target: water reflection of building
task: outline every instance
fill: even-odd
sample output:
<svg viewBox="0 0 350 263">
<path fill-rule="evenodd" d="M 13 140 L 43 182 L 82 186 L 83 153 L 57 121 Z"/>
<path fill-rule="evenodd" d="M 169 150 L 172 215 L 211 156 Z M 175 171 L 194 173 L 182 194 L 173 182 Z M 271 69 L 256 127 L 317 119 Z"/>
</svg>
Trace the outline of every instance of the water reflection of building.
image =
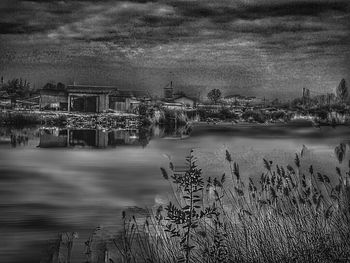
<svg viewBox="0 0 350 263">
<path fill-rule="evenodd" d="M 77 146 L 86 147 L 93 147 L 104 148 L 108 146 L 108 133 L 104 131 L 100 130 L 82 129 L 78 129 L 80 130 L 68 130 L 68 146 L 77 147 Z"/>
<path fill-rule="evenodd" d="M 36 128 L 16 128 L 4 127 L 0 127 L 0 144 L 7 144 L 12 146 L 13 147 L 21 147 L 26 146 L 29 144 L 30 140 L 32 140 L 38 137 L 39 135 Z"/>
<path fill-rule="evenodd" d="M 132 129 L 115 129 L 110 131 L 94 129 L 69 129 L 49 128 L 40 130 L 40 142 L 38 146 L 43 148 L 58 147 L 92 147 L 101 148 L 121 146 L 140 146 L 145 147 L 149 142 L 153 136 L 166 139 L 184 139 L 190 136 L 191 130 L 191 126 L 187 125 L 174 129 L 174 127 L 160 127 L 156 126 L 152 129 L 148 128 Z"/>
<path fill-rule="evenodd" d="M 115 130 L 108 133 L 108 141 L 110 146 L 125 145 L 139 145 L 139 131 L 137 130 Z"/>
<path fill-rule="evenodd" d="M 68 138 L 67 134 L 67 130 L 51 129 L 41 129 L 40 132 L 40 138 L 39 147 L 45 148 L 56 147 L 66 147 L 67 145 L 67 138 Z"/>
<path fill-rule="evenodd" d="M 11 137 L 11 146 L 14 147 L 20 146 L 24 146 L 28 145 L 28 143 L 29 139 L 27 135 L 17 134 L 11 134 L 10 139 Z"/>
<path fill-rule="evenodd" d="M 178 127 L 175 129 L 174 127 L 170 126 L 166 126 L 162 127 L 158 126 L 153 127 L 153 135 L 164 139 L 185 139 L 189 137 L 192 130 L 191 126 L 189 125 L 186 125 Z"/>
<path fill-rule="evenodd" d="M 28 145 L 29 138 L 28 135 L 24 134 L 21 134 L 11 133 L 10 138 L 11 146 L 14 147 L 20 146 L 24 146 Z"/>
<path fill-rule="evenodd" d="M 45 148 L 56 147 L 90 147 L 105 148 L 110 146 L 114 147 L 118 145 L 140 145 L 143 143 L 138 139 L 140 138 L 138 130 L 118 130 L 108 131 L 93 129 L 42 129 L 40 133 L 40 140 L 39 147 Z"/>
</svg>

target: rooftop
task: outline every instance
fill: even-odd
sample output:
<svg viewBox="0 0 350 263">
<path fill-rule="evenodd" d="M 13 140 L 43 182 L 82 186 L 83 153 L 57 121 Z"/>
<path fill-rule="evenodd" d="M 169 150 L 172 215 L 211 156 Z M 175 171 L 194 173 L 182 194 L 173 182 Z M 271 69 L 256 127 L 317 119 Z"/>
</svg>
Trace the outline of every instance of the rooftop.
<svg viewBox="0 0 350 263">
<path fill-rule="evenodd" d="M 174 98 L 171 100 L 176 100 L 181 98 L 185 98 L 195 101 L 197 101 L 197 99 L 186 95 L 184 94 L 180 94 L 178 95 L 174 94 Z"/>
<path fill-rule="evenodd" d="M 238 94 L 234 94 L 232 95 L 228 95 L 223 98 L 228 99 L 234 99 L 232 98 L 241 99 L 254 99 L 257 97 L 253 96 L 246 96 Z"/>
<path fill-rule="evenodd" d="M 114 91 L 118 89 L 117 87 L 113 86 L 103 86 L 85 85 L 69 85 L 68 84 L 67 89 L 69 92 L 75 92 L 94 93 L 109 93 Z"/>
<path fill-rule="evenodd" d="M 147 91 L 143 90 L 114 90 L 111 94 L 111 95 L 116 96 L 125 97 L 142 98 L 149 98 L 151 97 L 149 93 Z"/>
</svg>

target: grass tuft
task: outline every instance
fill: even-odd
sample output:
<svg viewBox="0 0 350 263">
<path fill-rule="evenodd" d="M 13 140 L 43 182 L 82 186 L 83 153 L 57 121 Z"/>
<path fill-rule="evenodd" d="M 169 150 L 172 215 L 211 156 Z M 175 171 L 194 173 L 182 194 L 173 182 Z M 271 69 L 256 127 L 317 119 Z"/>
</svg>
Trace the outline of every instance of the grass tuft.
<svg viewBox="0 0 350 263">
<path fill-rule="evenodd" d="M 169 171 L 164 168 L 160 169 L 164 177 L 172 184 L 176 202 L 170 202 L 164 207 L 160 206 L 147 217 L 143 224 L 137 223 L 135 217 L 129 220 L 124 213 L 122 237 L 115 244 L 119 251 L 118 258 L 125 262 L 204 262 L 208 263 L 225 262 L 350 262 L 350 171 L 343 172 L 337 167 L 334 175 L 338 179 L 331 182 L 330 177 L 317 171 L 311 165 L 307 175 L 300 173 L 301 160 L 297 154 L 294 161 L 295 167 L 275 165 L 269 160 L 264 160 L 264 168 L 258 181 L 248 177 L 248 181 L 243 181 L 238 165 L 232 159 L 230 154 L 226 151 L 225 158 L 228 166 L 231 170 L 232 181 L 227 179 L 225 174 L 218 178 L 209 178 L 205 181 L 193 155 L 187 158 L 188 169 L 184 172 L 176 172 L 171 163 Z"/>
</svg>

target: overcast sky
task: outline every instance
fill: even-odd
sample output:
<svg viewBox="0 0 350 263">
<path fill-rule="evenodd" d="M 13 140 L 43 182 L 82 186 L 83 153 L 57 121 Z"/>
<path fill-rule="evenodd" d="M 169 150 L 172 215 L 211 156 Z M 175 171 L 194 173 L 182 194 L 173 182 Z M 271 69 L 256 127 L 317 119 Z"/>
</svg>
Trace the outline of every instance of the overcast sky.
<svg viewBox="0 0 350 263">
<path fill-rule="evenodd" d="M 211 88 L 221 88 L 225 95 L 236 93 L 288 99 L 300 95 L 303 87 L 309 88 L 313 92 L 332 92 L 343 77 L 350 81 L 350 0 L 145 0 L 124 1 L 108 0 L 0 0 L 0 73 L 6 80 L 16 77 L 26 78 L 36 87 L 40 87 L 48 81 L 87 84 L 116 85 L 126 89 L 146 89 L 155 94 L 159 93 L 164 85 L 173 80 L 177 89 L 204 96 Z"/>
</svg>

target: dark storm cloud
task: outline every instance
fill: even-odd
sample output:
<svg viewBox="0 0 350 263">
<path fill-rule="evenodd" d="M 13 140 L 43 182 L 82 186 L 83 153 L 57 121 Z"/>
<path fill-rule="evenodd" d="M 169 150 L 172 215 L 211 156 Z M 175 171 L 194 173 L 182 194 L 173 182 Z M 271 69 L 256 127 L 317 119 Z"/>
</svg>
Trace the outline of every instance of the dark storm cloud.
<svg viewBox="0 0 350 263">
<path fill-rule="evenodd" d="M 296 2 L 292 1 L 285 3 L 280 3 L 276 2 L 277 4 L 264 5 L 253 7 L 248 8 L 246 13 L 248 17 L 275 16 L 318 16 L 323 13 L 332 11 L 339 12 L 344 12 L 348 11 L 349 5 L 348 1 L 329 1 L 325 2 L 313 1 L 306 1 Z"/>
<path fill-rule="evenodd" d="M 249 87 L 260 92 L 273 92 L 283 85 L 285 90 L 299 89 L 298 85 L 310 85 L 323 90 L 337 82 L 339 78 L 346 77 L 349 67 L 345 59 L 350 56 L 350 2 L 346 0 L 175 0 L 132 0 L 128 1 L 106 0 L 95 1 L 91 0 L 0 0 L 0 46 L 7 47 L 0 50 L 2 61 L 15 62 L 19 65 L 34 64 L 67 65 L 71 62 L 84 67 L 77 74 L 89 77 L 85 65 L 93 64 L 98 75 L 104 73 L 114 76 L 116 70 L 112 67 L 119 63 L 128 64 L 134 70 L 138 68 L 142 85 L 146 85 L 144 79 L 149 78 L 147 69 L 179 70 L 179 78 L 184 86 L 198 85 L 209 89 L 213 86 L 227 87 L 233 84 L 239 87 Z M 153 76 L 148 85 L 155 88 L 170 79 L 166 74 L 156 80 Z M 205 73 L 197 68 L 206 68 Z M 69 69 L 63 76 L 71 74 Z M 41 75 L 37 73 L 36 78 L 40 79 Z"/>
<path fill-rule="evenodd" d="M 183 1 L 174 1 L 169 3 L 175 7 L 185 16 L 191 18 L 202 18 L 204 17 L 209 18 L 216 23 L 223 23 L 239 19 L 245 19 L 249 20 L 270 17 L 299 16 L 318 16 L 323 13 L 332 11 L 339 12 L 346 12 L 349 7 L 348 3 L 344 1 L 324 2 L 316 1 L 294 2 L 296 1 L 288 2 L 278 1 L 270 3 L 265 3 L 250 1 L 254 4 L 247 5 L 243 5 L 243 3 L 237 4 L 237 1 L 232 1 L 232 3 L 217 1 L 213 2 L 203 1 L 193 1 L 189 2 Z"/>
<path fill-rule="evenodd" d="M 231 4 L 236 2 L 219 2 L 197 1 L 193 1 L 189 3 L 184 1 L 176 1 L 171 4 L 176 7 L 183 16 L 190 20 L 209 19 L 211 27 L 224 30 L 222 35 L 232 32 L 254 33 L 263 35 L 287 32 L 313 32 L 331 30 L 336 27 L 348 32 L 350 29 L 350 21 L 349 11 L 350 3 L 347 1 L 283 1 L 267 1 L 260 3 L 264 1 L 249 1 L 250 4 L 245 4 L 241 1 L 240 4 Z"/>
<path fill-rule="evenodd" d="M 73 20 L 76 15 L 75 13 L 81 5 L 81 3 L 66 3 L 62 1 L 48 1 L 44 2 L 32 1 L 18 1 L 7 1 L 0 3 L 0 24 L 2 25 L 0 29 L 0 34 L 23 34 L 42 33 L 56 29 L 59 25 L 70 22 Z"/>
<path fill-rule="evenodd" d="M 198 0 L 187 1 L 175 0 L 143 1 L 120 1 L 102 0 L 98 1 L 86 0 L 64 1 L 54 0 L 48 1 L 38 0 L 32 1 L 26 0 L 8 1 L 0 6 L 0 34 L 29 34 L 39 32 L 45 33 L 56 30 L 56 35 L 65 38 L 76 38 L 89 40 L 100 39 L 111 40 L 130 36 L 129 32 L 133 29 L 133 37 L 159 40 L 167 40 L 168 38 L 197 37 L 201 38 L 200 33 L 204 30 L 218 31 L 215 35 L 223 37 L 229 32 L 236 32 L 266 34 L 282 32 L 315 31 L 323 30 L 332 23 L 336 23 L 349 26 L 349 3 L 345 1 L 265 1 L 263 5 L 260 1 L 230 1 L 220 0 L 216 1 Z M 306 20 L 324 20 L 324 22 L 313 25 Z M 330 21 L 335 17 L 341 15 L 346 16 L 335 21 Z M 325 13 L 329 17 L 324 17 Z M 263 25 L 267 22 L 267 26 Z"/>
<path fill-rule="evenodd" d="M 162 0 L 152 1 L 136 0 L 130 1 L 102 0 L 98 1 L 88 0 L 52 0 L 48 1 L 38 0 L 20 0 L 0 2 L 0 35 L 16 35 L 38 36 L 52 40 L 109 42 L 120 45 L 131 46 L 158 45 L 167 43 L 198 43 L 209 40 L 223 40 L 238 39 L 259 42 L 260 46 L 268 52 L 275 52 L 301 49 L 306 46 L 312 46 L 302 52 L 314 54 L 321 53 L 325 50 L 337 47 L 348 49 L 350 30 L 350 3 L 346 0 L 308 0 L 267 0 L 263 1 L 253 0 L 241 0 L 237 1 L 225 0 Z"/>
</svg>

